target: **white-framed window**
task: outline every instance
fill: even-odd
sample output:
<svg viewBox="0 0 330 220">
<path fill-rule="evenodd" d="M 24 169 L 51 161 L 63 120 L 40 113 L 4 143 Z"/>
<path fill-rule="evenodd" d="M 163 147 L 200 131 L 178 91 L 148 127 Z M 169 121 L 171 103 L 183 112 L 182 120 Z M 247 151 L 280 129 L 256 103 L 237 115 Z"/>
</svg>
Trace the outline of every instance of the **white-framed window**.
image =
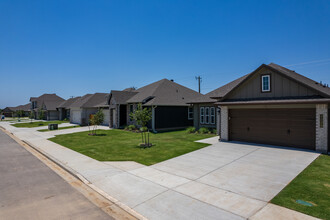
<svg viewBox="0 0 330 220">
<path fill-rule="evenodd" d="M 210 107 L 210 122 L 211 124 L 215 124 L 215 107 Z"/>
<path fill-rule="evenodd" d="M 209 124 L 210 123 L 209 118 L 210 120 L 210 116 L 209 107 L 205 107 L 205 124 Z"/>
<path fill-rule="evenodd" d="M 261 78 L 262 80 L 261 81 L 262 85 L 261 83 L 262 88 L 262 92 L 270 92 L 271 90 L 271 86 L 270 82 L 271 84 L 270 79 L 271 81 L 270 76 L 271 75 L 262 75 Z"/>
<path fill-rule="evenodd" d="M 200 110 L 200 123 L 203 124 L 204 124 L 204 107 L 201 107 Z"/>
<path fill-rule="evenodd" d="M 194 114 L 193 109 L 192 107 L 188 107 L 188 120 L 193 120 L 193 112 Z"/>
</svg>

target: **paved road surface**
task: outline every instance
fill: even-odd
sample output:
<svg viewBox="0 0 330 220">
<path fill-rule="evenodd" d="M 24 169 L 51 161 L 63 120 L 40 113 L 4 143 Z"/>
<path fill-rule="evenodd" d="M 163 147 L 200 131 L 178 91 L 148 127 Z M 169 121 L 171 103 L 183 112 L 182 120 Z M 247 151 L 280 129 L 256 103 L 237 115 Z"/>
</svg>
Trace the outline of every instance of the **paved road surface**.
<svg viewBox="0 0 330 220">
<path fill-rule="evenodd" d="M 48 167 L 4 133 L 0 130 L 0 219 L 62 219 L 111 219 L 110 217 L 86 198 Z"/>
</svg>

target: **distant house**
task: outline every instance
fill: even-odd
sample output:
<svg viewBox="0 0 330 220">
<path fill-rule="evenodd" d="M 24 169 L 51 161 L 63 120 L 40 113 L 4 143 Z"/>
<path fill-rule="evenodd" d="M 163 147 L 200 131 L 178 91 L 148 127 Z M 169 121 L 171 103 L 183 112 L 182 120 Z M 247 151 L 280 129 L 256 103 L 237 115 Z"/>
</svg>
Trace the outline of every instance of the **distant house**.
<svg viewBox="0 0 330 220">
<path fill-rule="evenodd" d="M 31 110 L 30 108 L 31 104 L 29 102 L 28 104 L 16 106 L 17 107 L 7 107 L 4 109 L 3 110 L 3 115 L 5 115 L 7 117 L 17 117 L 16 112 L 20 110 L 23 111 L 22 117 L 28 117 Z"/>
<path fill-rule="evenodd" d="M 126 125 L 128 124 L 129 117 L 128 115 L 127 100 L 137 94 L 138 93 L 133 90 L 135 89 L 125 89 L 127 90 L 120 91 L 112 90 L 110 93 L 109 99 L 108 99 L 110 114 L 109 119 L 110 117 L 109 126 L 112 128 L 122 128 Z"/>
<path fill-rule="evenodd" d="M 292 147 L 315 150 L 322 152 L 329 151 L 330 121 L 329 120 L 330 88 L 326 85 L 319 83 L 299 74 L 294 71 L 273 63 L 267 65 L 263 64 L 254 71 L 219 88 L 211 92 L 208 96 L 217 101 L 212 104 L 222 109 L 217 111 L 219 120 L 217 126 L 222 141 L 239 141 Z"/>
<path fill-rule="evenodd" d="M 57 108 L 57 109 L 59 112 L 59 119 L 62 120 L 66 119 L 70 120 L 70 108 L 71 104 L 72 104 L 81 97 L 80 96 L 78 97 L 71 98 L 62 102 Z"/>
<path fill-rule="evenodd" d="M 134 121 L 130 120 L 129 114 L 133 112 L 137 107 L 140 102 L 143 107 L 150 108 L 152 115 L 152 119 L 148 126 L 150 128 L 155 132 L 164 130 L 179 129 L 185 128 L 193 125 L 193 110 L 187 102 L 202 96 L 202 95 L 195 91 L 167 79 L 162 79 L 162 80 L 155 82 L 133 91 L 128 92 L 120 91 L 113 91 L 110 95 L 110 127 L 121 127 L 126 124 L 134 124 Z M 119 106 L 119 108 L 115 108 L 114 105 Z"/>
<path fill-rule="evenodd" d="M 59 120 L 59 111 L 57 111 L 57 107 L 65 100 L 55 94 L 44 94 L 38 97 L 31 97 L 30 100 L 30 108 L 32 112 L 33 110 L 35 117 L 35 119 L 38 119 L 38 110 L 40 109 L 45 112 L 43 120 Z"/>
<path fill-rule="evenodd" d="M 103 111 L 105 118 L 103 124 L 105 125 L 109 125 L 109 107 L 107 104 L 107 98 L 109 94 L 107 93 L 96 93 L 94 94 L 87 94 L 83 96 L 78 98 L 68 107 L 70 110 L 70 122 L 73 123 L 83 125 L 87 125 L 91 116 L 91 115 L 95 114 L 99 109 L 103 109 Z"/>
</svg>

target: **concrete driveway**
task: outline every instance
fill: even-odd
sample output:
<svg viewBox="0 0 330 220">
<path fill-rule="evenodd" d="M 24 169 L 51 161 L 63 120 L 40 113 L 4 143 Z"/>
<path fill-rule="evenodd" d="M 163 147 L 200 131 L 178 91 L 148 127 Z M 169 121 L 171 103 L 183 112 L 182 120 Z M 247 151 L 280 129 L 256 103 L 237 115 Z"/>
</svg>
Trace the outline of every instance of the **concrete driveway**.
<svg viewBox="0 0 330 220">
<path fill-rule="evenodd" d="M 310 217 L 291 210 L 272 205 L 266 204 L 319 155 L 314 152 L 302 151 L 295 149 L 227 142 L 216 142 L 212 139 L 203 140 L 212 144 L 211 146 L 150 166 L 145 166 L 132 162 L 104 162 L 98 161 L 47 140 L 39 132 L 18 130 L 9 126 L 5 126 L 8 130 L 31 144 L 63 165 L 78 173 L 96 187 L 112 197 L 122 204 L 138 212 L 149 219 L 248 219 L 268 219 L 269 215 L 276 217 L 272 212 L 291 213 L 295 219 L 311 219 Z M 72 132 L 63 130 L 63 132 Z"/>
</svg>

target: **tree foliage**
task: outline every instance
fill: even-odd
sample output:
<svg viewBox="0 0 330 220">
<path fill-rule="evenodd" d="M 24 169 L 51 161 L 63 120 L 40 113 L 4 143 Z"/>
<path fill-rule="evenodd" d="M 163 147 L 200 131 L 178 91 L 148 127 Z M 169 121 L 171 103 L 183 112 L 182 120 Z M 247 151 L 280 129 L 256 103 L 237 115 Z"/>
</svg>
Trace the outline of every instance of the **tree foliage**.
<svg viewBox="0 0 330 220">
<path fill-rule="evenodd" d="M 146 126 L 148 123 L 152 118 L 152 114 L 151 109 L 147 108 L 143 108 L 141 103 L 139 103 L 136 110 L 134 112 L 130 113 L 130 118 L 135 121 L 135 122 L 140 128 L 142 140 L 142 145 L 145 147 L 150 147 L 151 145 L 149 142 L 149 131 L 147 127 Z M 148 132 L 148 136 L 147 138 L 147 134 Z"/>
<path fill-rule="evenodd" d="M 98 112 L 91 116 L 90 120 L 89 121 L 89 125 L 92 125 L 92 130 L 90 130 L 90 135 L 96 135 L 96 131 L 97 127 L 98 126 L 102 124 L 104 120 L 104 116 L 103 109 L 99 109 Z"/>
</svg>

